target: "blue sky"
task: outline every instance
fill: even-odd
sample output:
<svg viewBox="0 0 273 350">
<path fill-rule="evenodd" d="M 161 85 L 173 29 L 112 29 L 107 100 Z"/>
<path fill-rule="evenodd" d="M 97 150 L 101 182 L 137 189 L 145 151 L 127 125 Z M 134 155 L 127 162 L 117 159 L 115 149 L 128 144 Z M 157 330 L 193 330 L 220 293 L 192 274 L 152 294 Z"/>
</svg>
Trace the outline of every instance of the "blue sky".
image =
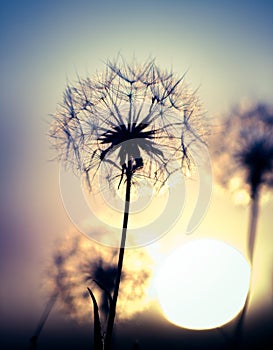
<svg viewBox="0 0 273 350">
<path fill-rule="evenodd" d="M 134 56 L 140 60 L 155 56 L 160 66 L 172 69 L 180 75 L 187 71 L 186 79 L 195 88 L 199 87 L 199 94 L 209 115 L 213 118 L 222 114 L 243 98 L 248 98 L 272 103 L 273 79 L 273 1 L 213 1 L 155 0 L 123 1 L 59 0 L 35 1 L 3 0 L 0 7 L 1 116 L 1 191 L 4 199 L 1 205 L 3 230 L 1 230 L 1 267 L 6 283 L 1 295 L 1 304 L 6 297 L 13 306 L 11 311 L 6 305 L 3 310 L 7 320 L 21 324 L 28 313 L 33 325 L 41 307 L 41 299 L 37 297 L 41 267 L 56 237 L 60 237 L 69 226 L 69 221 L 63 209 L 58 189 L 58 166 L 50 161 L 53 155 L 49 147 L 47 136 L 49 115 L 55 111 L 67 81 L 76 79 L 77 73 L 84 76 L 101 69 L 106 59 L 115 57 L 119 52 L 129 59 Z M 16 289 L 23 278 L 24 284 L 19 298 Z M 32 301 L 33 307 L 31 312 L 29 306 Z"/>
</svg>

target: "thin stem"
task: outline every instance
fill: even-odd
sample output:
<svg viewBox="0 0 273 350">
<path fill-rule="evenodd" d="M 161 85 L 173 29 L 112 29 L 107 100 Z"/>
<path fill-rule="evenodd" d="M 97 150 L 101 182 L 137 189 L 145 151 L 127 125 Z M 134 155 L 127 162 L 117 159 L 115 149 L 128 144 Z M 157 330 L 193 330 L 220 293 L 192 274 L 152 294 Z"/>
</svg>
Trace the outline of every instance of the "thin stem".
<svg viewBox="0 0 273 350">
<path fill-rule="evenodd" d="M 127 232 L 128 222 L 129 217 L 130 197 L 131 188 L 132 168 L 132 163 L 129 159 L 128 163 L 128 167 L 126 169 L 126 187 L 125 202 L 123 222 L 122 234 L 120 246 L 119 251 L 118 265 L 117 269 L 117 273 L 113 295 L 112 304 L 111 302 L 109 313 L 105 338 L 104 346 L 104 350 L 110 350 L 111 346 L 111 342 L 113 330 L 116 311 L 116 306 L 117 302 L 122 271 L 123 261 L 125 249 L 126 236 Z"/>
<path fill-rule="evenodd" d="M 259 205 L 259 190 L 257 189 L 253 194 L 251 201 L 250 218 L 248 234 L 248 252 L 251 265 L 253 262 L 253 257 L 255 242 L 256 232 L 257 228 L 257 224 Z"/>
<path fill-rule="evenodd" d="M 53 307 L 56 301 L 57 297 L 57 293 L 54 293 L 50 298 L 44 309 L 41 317 L 37 327 L 33 335 L 30 339 L 30 349 L 31 349 L 35 350 L 37 347 L 37 341 L 40 334 L 44 326 Z"/>
<path fill-rule="evenodd" d="M 234 335 L 232 341 L 230 345 L 230 348 L 235 350 L 239 350 L 241 346 L 243 329 L 244 324 L 246 316 L 247 310 L 249 303 L 250 294 L 249 292 L 244 306 L 241 312 L 238 320 L 236 325 Z"/>
<path fill-rule="evenodd" d="M 252 191 L 250 211 L 250 216 L 248 232 L 248 253 L 251 265 L 253 265 L 253 257 L 257 227 L 258 216 L 259 202 L 259 188 Z M 246 301 L 244 306 L 242 310 L 236 325 L 232 345 L 231 343 L 232 349 L 240 349 L 241 346 L 243 329 L 249 304 L 251 289 L 251 285 L 252 277 L 251 275 L 250 281 L 250 285 Z"/>
</svg>

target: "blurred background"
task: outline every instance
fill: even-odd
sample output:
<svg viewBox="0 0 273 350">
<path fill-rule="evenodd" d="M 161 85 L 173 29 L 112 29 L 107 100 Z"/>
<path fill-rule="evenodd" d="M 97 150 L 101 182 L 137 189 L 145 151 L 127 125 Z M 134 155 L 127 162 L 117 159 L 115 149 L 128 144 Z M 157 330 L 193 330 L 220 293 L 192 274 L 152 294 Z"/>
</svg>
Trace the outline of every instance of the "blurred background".
<svg viewBox="0 0 273 350">
<path fill-rule="evenodd" d="M 153 0 L 125 1 L 59 0 L 35 1 L 3 0 L 0 5 L 1 71 L 1 135 L 0 139 L 1 161 L 1 222 L 0 269 L 1 275 L 0 298 L 0 341 L 4 349 L 25 349 L 47 301 L 42 290 L 44 270 L 49 261 L 57 239 L 61 240 L 73 227 L 62 203 L 59 187 L 59 165 L 52 161 L 54 157 L 47 137 L 50 120 L 49 115 L 55 112 L 67 82 L 76 80 L 78 75 L 84 77 L 102 69 L 107 58 L 116 58 L 118 53 L 129 59 L 145 60 L 150 57 L 156 57 L 157 64 L 163 68 L 172 69 L 180 75 L 187 71 L 186 79 L 198 92 L 208 116 L 213 123 L 217 123 L 238 103 L 244 99 L 272 104 L 273 78 L 273 3 L 269 1 L 203 1 Z M 224 191 L 214 182 L 210 205 L 202 222 L 191 236 L 186 236 L 185 231 L 191 207 L 187 208 L 176 225 L 164 237 L 147 248 L 153 259 L 155 272 L 161 257 L 168 254 L 178 245 L 194 237 L 210 237 L 223 240 L 245 254 L 249 205 L 234 199 L 233 195 Z M 266 344 L 272 336 L 273 307 L 272 286 L 273 275 L 272 220 L 273 200 L 269 193 L 265 193 L 261 206 L 254 260 L 254 274 L 255 284 L 247 324 L 246 344 Z M 162 316 L 152 290 L 153 302 L 148 310 L 133 317 L 131 321 L 117 326 L 120 348 L 129 349 L 135 340 L 139 340 L 140 348 L 147 349 L 152 345 L 158 349 L 205 348 L 204 344 L 217 348 L 225 343 L 225 338 L 217 330 L 193 332 L 171 325 Z M 91 321 L 81 326 L 60 313 L 53 310 L 39 340 L 39 348 L 67 348 L 88 349 L 91 341 Z"/>
</svg>

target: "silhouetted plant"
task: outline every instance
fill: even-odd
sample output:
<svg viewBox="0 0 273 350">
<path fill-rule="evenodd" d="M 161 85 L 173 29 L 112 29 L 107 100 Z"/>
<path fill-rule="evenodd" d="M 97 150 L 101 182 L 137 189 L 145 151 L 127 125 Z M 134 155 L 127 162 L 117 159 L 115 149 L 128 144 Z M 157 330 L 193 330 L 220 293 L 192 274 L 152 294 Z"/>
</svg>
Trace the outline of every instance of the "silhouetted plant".
<svg viewBox="0 0 273 350">
<path fill-rule="evenodd" d="M 250 200 L 250 215 L 248 231 L 248 240 L 247 244 L 250 263 L 253 264 L 253 257 L 257 227 L 260 197 L 262 188 L 269 188 L 273 187 L 273 110 L 268 105 L 262 104 L 257 105 L 239 106 L 224 121 L 222 125 L 222 131 L 212 139 L 212 147 L 214 151 L 216 177 L 224 186 L 228 187 L 236 179 L 240 185 L 248 191 Z M 240 340 L 244 321 L 249 301 L 249 294 L 241 314 L 235 332 L 234 342 L 231 347 L 239 347 Z"/>
<path fill-rule="evenodd" d="M 117 271 L 116 260 L 118 253 L 118 249 L 101 246 L 76 232 L 67 236 L 56 245 L 52 258 L 48 263 L 45 274 L 44 284 L 44 288 L 47 295 L 58 295 L 58 301 L 57 306 L 71 318 L 80 323 L 84 323 L 89 321 L 90 317 L 88 309 L 88 296 L 87 285 L 93 291 L 97 301 L 97 305 L 101 315 L 100 320 L 102 324 L 106 322 L 109 311 L 109 295 L 113 292 L 115 285 L 115 280 Z M 149 302 L 148 291 L 150 283 L 152 267 L 152 261 L 143 248 L 139 249 L 129 250 L 125 258 L 125 264 L 122 276 L 122 285 L 120 289 L 118 316 L 119 320 L 125 320 L 142 311 L 148 306 Z"/>
<path fill-rule="evenodd" d="M 248 253 L 251 264 L 253 261 L 253 256 L 260 194 L 263 187 L 268 188 L 273 187 L 273 112 L 268 105 L 259 104 L 254 106 L 240 106 L 232 112 L 230 116 L 225 119 L 222 125 L 222 131 L 212 139 L 213 141 L 215 171 L 217 180 L 227 187 L 237 179 L 241 187 L 247 189 L 251 201 L 250 206 L 250 219 L 248 235 Z"/>
<path fill-rule="evenodd" d="M 171 72 L 163 71 L 151 60 L 143 64 L 134 63 L 128 64 L 121 58 L 115 61 L 107 62 L 105 71 L 91 78 L 81 79 L 75 84 L 67 86 L 62 103 L 55 115 L 50 134 L 54 146 L 58 152 L 58 158 L 68 166 L 72 167 L 80 176 L 84 176 L 90 190 L 94 190 L 94 180 L 99 169 L 104 175 L 104 180 L 108 182 L 110 191 L 113 185 L 118 188 L 126 183 L 124 215 L 114 289 L 109 300 L 110 304 L 107 329 L 103 342 L 104 349 L 109 350 L 113 329 L 124 255 L 129 214 L 131 187 L 137 185 L 137 179 L 141 176 L 152 180 L 154 185 L 163 186 L 171 175 L 177 171 L 188 169 L 193 163 L 190 150 L 193 151 L 195 145 L 202 141 L 201 137 L 204 132 L 202 128 L 204 114 L 195 93 L 191 92 L 184 82 L 184 76 L 178 78 Z M 91 292 L 91 297 L 95 308 L 94 299 Z"/>
</svg>

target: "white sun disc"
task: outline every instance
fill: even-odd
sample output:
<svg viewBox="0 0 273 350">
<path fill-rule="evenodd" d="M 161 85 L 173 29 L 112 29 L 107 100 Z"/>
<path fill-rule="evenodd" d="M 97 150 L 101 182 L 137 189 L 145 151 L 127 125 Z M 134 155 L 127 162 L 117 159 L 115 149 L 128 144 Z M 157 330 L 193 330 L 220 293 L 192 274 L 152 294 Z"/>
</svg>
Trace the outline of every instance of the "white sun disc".
<svg viewBox="0 0 273 350">
<path fill-rule="evenodd" d="M 165 260 L 156 277 L 155 284 L 160 305 L 165 316 L 170 322 L 183 328 L 200 330 L 203 329 L 209 329 L 221 326 L 227 323 L 237 316 L 240 311 L 244 306 L 248 292 L 250 280 L 250 267 L 248 263 L 241 253 L 229 245 L 221 241 L 209 239 L 199 239 L 187 243 L 181 246 L 176 250 Z"/>
</svg>

